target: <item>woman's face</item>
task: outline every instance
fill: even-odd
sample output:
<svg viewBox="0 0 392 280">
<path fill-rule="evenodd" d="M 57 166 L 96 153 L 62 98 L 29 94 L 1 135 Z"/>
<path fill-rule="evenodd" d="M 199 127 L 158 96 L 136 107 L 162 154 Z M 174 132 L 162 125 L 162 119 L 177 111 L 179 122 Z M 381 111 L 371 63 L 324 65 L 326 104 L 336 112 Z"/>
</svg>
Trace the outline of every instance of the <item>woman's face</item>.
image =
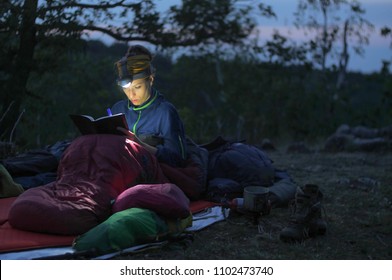
<svg viewBox="0 0 392 280">
<path fill-rule="evenodd" d="M 145 78 L 139 79 L 133 81 L 129 84 L 123 87 L 123 90 L 127 97 L 132 103 L 134 106 L 138 106 L 143 104 L 144 102 L 148 100 L 151 95 L 151 91 L 152 79 L 149 77 Z"/>
</svg>

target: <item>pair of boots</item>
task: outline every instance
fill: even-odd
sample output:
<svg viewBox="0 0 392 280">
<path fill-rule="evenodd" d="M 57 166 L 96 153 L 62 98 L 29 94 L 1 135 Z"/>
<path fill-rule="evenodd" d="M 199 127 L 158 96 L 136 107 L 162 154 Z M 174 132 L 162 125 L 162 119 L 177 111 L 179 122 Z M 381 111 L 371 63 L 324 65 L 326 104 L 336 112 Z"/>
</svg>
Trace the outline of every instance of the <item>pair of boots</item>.
<svg viewBox="0 0 392 280">
<path fill-rule="evenodd" d="M 323 196 L 318 186 L 313 184 L 307 184 L 303 187 L 297 189 L 292 207 L 292 216 L 287 226 L 280 232 L 280 239 L 285 242 L 301 242 L 311 237 L 325 234 L 327 227 L 326 221 L 322 218 L 322 204 L 321 204 Z"/>
</svg>

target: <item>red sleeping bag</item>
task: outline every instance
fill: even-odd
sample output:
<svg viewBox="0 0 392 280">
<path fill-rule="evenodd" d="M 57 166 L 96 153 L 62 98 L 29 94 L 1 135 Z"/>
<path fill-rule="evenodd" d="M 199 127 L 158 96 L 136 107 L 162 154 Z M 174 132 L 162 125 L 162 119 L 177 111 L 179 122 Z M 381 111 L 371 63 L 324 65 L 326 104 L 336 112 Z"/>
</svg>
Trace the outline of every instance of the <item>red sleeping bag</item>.
<svg viewBox="0 0 392 280">
<path fill-rule="evenodd" d="M 9 224 L 18 229 L 46 233 L 69 235 L 78 235 L 84 233 L 108 218 L 111 213 L 111 203 L 118 195 L 128 188 L 138 184 L 161 183 L 167 183 L 168 179 L 163 174 L 156 158 L 138 144 L 129 140 L 125 136 L 109 135 L 85 135 L 74 140 L 64 153 L 59 165 L 56 181 L 47 185 L 30 189 L 21 194 L 12 205 L 9 214 Z"/>
<path fill-rule="evenodd" d="M 175 185 L 170 183 L 164 184 L 145 184 L 137 185 L 122 192 L 117 198 L 113 204 L 112 211 L 115 213 L 131 208 L 142 208 L 151 210 L 160 216 L 171 219 L 179 218 L 184 219 L 190 215 L 190 202 L 188 198 L 180 188 Z"/>
</svg>

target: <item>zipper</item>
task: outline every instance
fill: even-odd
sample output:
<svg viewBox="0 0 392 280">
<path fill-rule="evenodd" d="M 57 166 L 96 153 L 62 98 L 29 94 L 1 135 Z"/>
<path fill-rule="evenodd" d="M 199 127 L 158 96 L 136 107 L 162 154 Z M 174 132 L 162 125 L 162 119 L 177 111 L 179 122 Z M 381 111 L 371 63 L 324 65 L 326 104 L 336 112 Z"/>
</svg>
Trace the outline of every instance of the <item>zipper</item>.
<svg viewBox="0 0 392 280">
<path fill-rule="evenodd" d="M 183 144 L 182 139 L 180 135 L 178 135 L 179 140 L 180 144 L 181 151 L 182 157 L 185 161 L 185 153 Z"/>
<path fill-rule="evenodd" d="M 156 91 L 154 91 L 154 95 L 152 99 L 146 104 L 140 107 L 134 108 L 136 107 L 132 107 L 133 112 L 134 111 L 138 111 L 139 115 L 138 114 L 138 118 L 133 126 L 132 131 L 136 136 L 136 127 L 141 117 L 141 113 L 143 109 L 147 108 L 149 106 L 157 99 L 158 95 Z M 128 109 L 132 108 L 131 107 L 130 100 L 128 100 Z"/>
<path fill-rule="evenodd" d="M 141 112 L 143 111 L 139 111 L 138 117 L 134 125 L 133 126 L 132 131 L 137 137 L 136 131 L 136 127 L 141 117 Z"/>
</svg>

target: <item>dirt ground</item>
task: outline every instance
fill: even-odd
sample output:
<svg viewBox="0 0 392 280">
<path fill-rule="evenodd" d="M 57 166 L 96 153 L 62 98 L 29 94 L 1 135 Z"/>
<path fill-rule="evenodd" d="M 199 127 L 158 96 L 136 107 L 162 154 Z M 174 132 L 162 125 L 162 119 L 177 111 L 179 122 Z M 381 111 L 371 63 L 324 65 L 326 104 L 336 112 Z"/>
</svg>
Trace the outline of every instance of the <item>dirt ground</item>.
<svg viewBox="0 0 392 280">
<path fill-rule="evenodd" d="M 255 259 L 320 259 L 347 260 L 392 259 L 392 152 L 378 153 L 324 153 L 320 152 L 300 153 L 289 153 L 283 149 L 276 151 L 268 152 L 276 167 L 286 170 L 299 186 L 310 183 L 319 185 L 324 195 L 323 206 L 328 227 L 325 235 L 309 239 L 301 243 L 284 243 L 279 238 L 280 231 L 286 225 L 290 215 L 290 208 L 274 208 L 269 215 L 264 216 L 257 222 L 252 217 L 231 211 L 227 220 L 217 223 L 194 234 L 181 242 L 173 242 L 161 249 L 119 257 L 123 259 Z"/>
</svg>

